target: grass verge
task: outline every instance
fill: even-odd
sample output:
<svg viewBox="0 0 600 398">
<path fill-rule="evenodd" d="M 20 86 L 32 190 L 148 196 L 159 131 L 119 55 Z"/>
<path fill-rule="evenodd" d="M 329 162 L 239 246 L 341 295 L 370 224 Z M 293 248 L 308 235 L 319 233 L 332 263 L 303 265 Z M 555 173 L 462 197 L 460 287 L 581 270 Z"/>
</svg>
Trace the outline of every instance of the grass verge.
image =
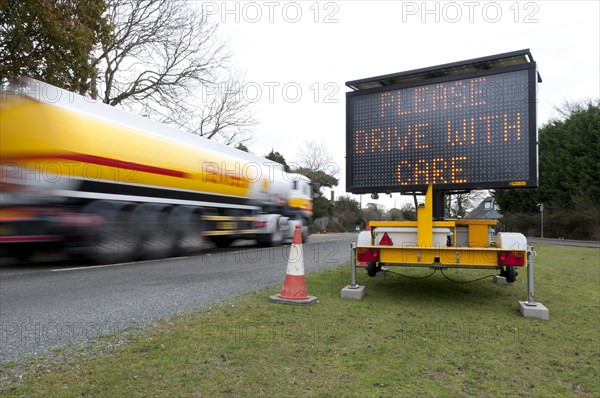
<svg viewBox="0 0 600 398">
<path fill-rule="evenodd" d="M 468 284 L 451 283 L 438 273 L 427 279 L 412 280 L 393 275 L 372 279 L 359 271 L 359 283 L 367 286 L 367 297 L 362 301 L 339 299 L 341 288 L 348 283 L 349 270 L 344 267 L 307 276 L 308 292 L 319 297 L 321 302 L 308 308 L 268 303 L 268 296 L 277 292 L 277 286 L 239 297 L 198 313 L 183 315 L 131 337 L 128 342 L 106 350 L 96 347 L 68 351 L 63 360 L 51 362 L 51 366 L 39 366 L 40 360 L 29 364 L 27 380 L 4 389 L 0 395 L 29 397 L 196 396 L 256 396 L 285 397 L 354 396 L 358 397 L 399 396 L 491 396 L 598 396 L 600 392 L 600 259 L 599 250 L 539 245 L 536 260 L 536 298 L 550 309 L 550 321 L 525 319 L 516 311 L 517 301 L 526 299 L 526 273 L 524 269 L 513 286 L 496 286 L 488 279 Z M 485 271 L 456 270 L 445 272 L 454 279 L 469 280 L 485 275 Z M 428 270 L 393 268 L 391 270 L 414 276 L 426 275 Z"/>
</svg>

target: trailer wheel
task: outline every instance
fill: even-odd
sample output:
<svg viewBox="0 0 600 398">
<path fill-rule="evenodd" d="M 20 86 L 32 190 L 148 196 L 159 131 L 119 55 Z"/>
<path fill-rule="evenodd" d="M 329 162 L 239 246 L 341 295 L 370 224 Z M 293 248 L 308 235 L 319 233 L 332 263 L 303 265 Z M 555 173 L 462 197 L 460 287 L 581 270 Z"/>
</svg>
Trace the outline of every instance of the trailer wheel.
<svg viewBox="0 0 600 398">
<path fill-rule="evenodd" d="M 366 268 L 368 276 L 373 277 L 375 277 L 377 273 L 377 272 L 381 271 L 381 266 L 379 263 L 373 262 L 369 262 Z"/>
<path fill-rule="evenodd" d="M 96 264 L 101 264 L 125 262 L 132 260 L 137 249 L 139 238 L 136 234 L 130 227 L 131 204 L 125 202 L 105 201 L 95 201 L 87 205 L 83 210 L 84 213 L 96 214 L 102 218 L 102 224 L 84 232 L 83 252 L 83 256 Z"/>
<path fill-rule="evenodd" d="M 502 266 L 501 269 L 500 275 L 505 277 L 507 282 L 510 283 L 514 283 L 518 274 L 516 267 L 508 266 Z"/>
</svg>

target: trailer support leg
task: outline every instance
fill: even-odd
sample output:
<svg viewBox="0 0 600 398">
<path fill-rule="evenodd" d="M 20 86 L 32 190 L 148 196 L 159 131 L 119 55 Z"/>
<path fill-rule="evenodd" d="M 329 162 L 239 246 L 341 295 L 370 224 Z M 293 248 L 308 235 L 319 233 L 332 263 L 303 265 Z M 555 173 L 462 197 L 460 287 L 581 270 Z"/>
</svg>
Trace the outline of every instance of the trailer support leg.
<svg viewBox="0 0 600 398">
<path fill-rule="evenodd" d="M 365 292 L 365 286 L 357 285 L 356 280 L 356 243 L 352 241 L 351 246 L 351 257 L 350 261 L 351 271 L 351 284 L 344 287 L 341 291 L 341 297 L 344 298 L 360 300 L 360 299 L 364 298 Z"/>
<path fill-rule="evenodd" d="M 534 253 L 531 247 L 528 250 L 527 256 L 528 268 L 527 272 L 528 292 L 528 299 L 527 306 L 535 306 L 536 304 L 534 298 Z"/>
<path fill-rule="evenodd" d="M 527 301 L 519 301 L 518 306 L 519 311 L 525 318 L 533 318 L 547 320 L 549 319 L 549 310 L 542 304 L 538 302 L 536 303 L 534 299 L 534 261 L 535 253 L 530 245 L 527 252 L 527 276 L 528 296 Z"/>
</svg>

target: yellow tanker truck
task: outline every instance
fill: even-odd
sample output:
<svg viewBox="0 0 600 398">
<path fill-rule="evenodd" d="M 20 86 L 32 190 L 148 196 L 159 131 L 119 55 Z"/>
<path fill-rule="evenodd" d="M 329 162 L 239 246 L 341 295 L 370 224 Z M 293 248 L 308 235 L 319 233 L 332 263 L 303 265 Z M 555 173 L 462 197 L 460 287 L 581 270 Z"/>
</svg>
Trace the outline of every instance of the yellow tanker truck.
<svg viewBox="0 0 600 398">
<path fill-rule="evenodd" d="M 296 225 L 300 225 L 306 237 L 312 218 L 312 197 L 309 179 L 299 175 L 286 173 L 280 164 L 173 128 L 123 111 L 32 79 L 24 79 L 3 90 L 0 106 L 0 161 L 1 165 L 0 250 L 24 257 L 40 246 L 62 246 L 72 254 L 90 258 L 97 262 L 115 262 L 188 254 L 199 250 L 204 239 L 210 239 L 219 247 L 229 246 L 235 239 L 254 239 L 264 245 L 278 245 L 291 236 Z"/>
</svg>

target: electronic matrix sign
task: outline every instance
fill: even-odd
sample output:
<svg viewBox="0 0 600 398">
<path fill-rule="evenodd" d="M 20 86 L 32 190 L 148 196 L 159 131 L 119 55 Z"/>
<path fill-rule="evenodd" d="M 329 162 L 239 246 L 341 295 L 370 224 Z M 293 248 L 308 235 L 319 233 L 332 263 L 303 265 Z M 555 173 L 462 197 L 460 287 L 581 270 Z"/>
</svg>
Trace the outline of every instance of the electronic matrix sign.
<svg viewBox="0 0 600 398">
<path fill-rule="evenodd" d="M 520 187 L 537 187 L 536 73 L 536 68 L 529 52 L 522 51 L 415 71 L 346 83 L 357 91 L 347 92 L 347 191 L 352 193 L 405 192 L 424 190 L 430 183 L 437 190 Z"/>
</svg>

